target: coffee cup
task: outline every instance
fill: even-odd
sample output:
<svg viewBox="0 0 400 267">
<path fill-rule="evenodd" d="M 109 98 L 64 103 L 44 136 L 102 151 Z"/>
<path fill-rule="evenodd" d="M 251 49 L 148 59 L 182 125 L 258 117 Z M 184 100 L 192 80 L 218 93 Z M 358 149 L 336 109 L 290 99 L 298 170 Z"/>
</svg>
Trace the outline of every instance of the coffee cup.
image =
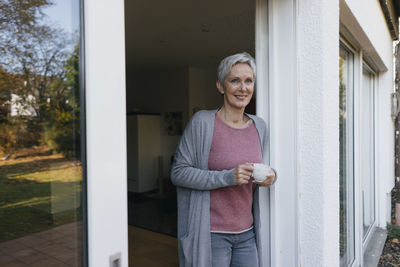
<svg viewBox="0 0 400 267">
<path fill-rule="evenodd" d="M 272 174 L 273 170 L 268 166 L 264 164 L 260 163 L 254 163 L 253 166 L 254 167 L 252 175 L 255 181 L 260 182 L 262 182 L 267 179 L 267 175 L 268 175 Z"/>
</svg>

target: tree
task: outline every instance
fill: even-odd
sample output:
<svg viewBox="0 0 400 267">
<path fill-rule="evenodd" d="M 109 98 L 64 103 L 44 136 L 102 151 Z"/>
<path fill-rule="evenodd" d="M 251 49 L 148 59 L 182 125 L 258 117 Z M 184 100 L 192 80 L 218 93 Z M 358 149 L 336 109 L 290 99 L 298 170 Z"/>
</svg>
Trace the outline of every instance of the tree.
<svg viewBox="0 0 400 267">
<path fill-rule="evenodd" d="M 61 29 L 57 29 L 42 23 L 44 16 L 42 9 L 52 4 L 49 0 L 37 0 L 31 1 L 15 0 L 2 2 L 0 6 L 0 17 L 2 17 L 0 24 L 0 63 L 0 67 L 8 73 L 14 74 L 23 80 L 23 84 L 15 84 L 15 77 L 8 75 L 2 77 L 3 83 L 14 87 L 1 88 L 0 97 L 3 101 L 10 98 L 9 93 L 17 93 L 25 103 L 30 95 L 35 97 L 36 103 L 33 107 L 38 115 L 38 118 L 44 121 L 49 119 L 49 109 L 53 108 L 58 103 L 51 103 L 52 98 L 57 98 L 57 94 L 62 94 L 65 89 L 62 83 L 58 83 L 59 86 L 50 86 L 65 78 L 65 64 L 71 52 L 69 48 L 74 40 L 70 38 Z M 16 16 L 11 16 L 14 12 Z"/>
<path fill-rule="evenodd" d="M 47 123 L 48 143 L 59 152 L 63 153 L 67 157 L 71 157 L 80 158 L 80 139 L 81 135 L 80 126 L 80 99 L 79 90 L 80 86 L 79 81 L 79 46 L 77 45 L 74 50 L 74 53 L 70 55 L 64 67 L 65 71 L 65 80 L 57 81 L 57 85 L 54 85 L 54 88 L 58 86 L 64 88 L 63 93 L 58 95 L 56 103 L 58 103 L 56 108 L 51 109 L 51 118 Z"/>
<path fill-rule="evenodd" d="M 66 154 L 69 153 L 67 147 L 71 150 L 77 145 L 76 141 L 70 140 L 68 136 L 79 139 L 79 92 L 79 50 L 77 44 L 79 40 L 74 36 L 66 34 L 63 30 L 44 23 L 45 14 L 42 9 L 53 4 L 50 0 L 8 0 L 0 2 L 0 107 L 1 123 L 7 123 L 6 128 L 10 131 L 1 133 L 0 145 L 6 148 L 7 138 L 12 139 L 12 135 L 19 135 L 21 128 L 25 127 L 24 135 L 41 140 L 33 140 L 19 136 L 15 136 L 14 141 L 9 141 L 8 147 L 15 149 L 18 145 L 16 140 L 24 140 L 20 146 L 42 142 L 44 136 L 29 134 L 33 132 L 46 132 L 47 140 L 58 150 Z M 35 109 L 36 117 L 24 118 L 11 118 L 5 104 L 10 101 L 11 94 L 18 94 L 21 103 Z M 28 124 L 31 129 L 26 129 Z"/>
<path fill-rule="evenodd" d="M 42 8 L 51 4 L 48 0 L 38 0 L 26 1 L 18 0 L 14 1 L 10 0 L 4 0 L 0 2 L 0 106 L 10 99 L 10 88 L 15 88 L 22 87 L 21 79 L 14 77 L 8 73 L 14 73 L 14 62 L 13 58 L 17 55 L 13 55 L 13 47 L 25 42 L 29 34 L 35 31 L 34 29 L 43 15 Z"/>
</svg>

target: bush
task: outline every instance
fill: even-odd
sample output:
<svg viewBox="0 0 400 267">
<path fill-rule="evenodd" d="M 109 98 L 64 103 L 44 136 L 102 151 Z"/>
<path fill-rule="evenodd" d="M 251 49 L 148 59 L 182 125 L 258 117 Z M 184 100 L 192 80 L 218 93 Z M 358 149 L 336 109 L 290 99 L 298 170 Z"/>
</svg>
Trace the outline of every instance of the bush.
<svg viewBox="0 0 400 267">
<path fill-rule="evenodd" d="M 389 224 L 387 227 L 388 233 L 388 237 L 389 239 L 393 239 L 395 238 L 400 239 L 400 227 L 396 225 L 392 224 Z"/>
<path fill-rule="evenodd" d="M 11 118 L 2 122 L 0 125 L 0 148 L 4 154 L 11 154 L 19 149 L 24 148 L 28 148 L 34 146 L 39 145 L 43 143 L 42 132 L 42 127 L 36 118 L 31 118 L 18 117 L 14 118 Z"/>
<path fill-rule="evenodd" d="M 73 112 L 56 111 L 53 118 L 47 125 L 45 131 L 45 138 L 46 144 L 53 148 L 56 152 L 61 153 L 68 158 L 74 157 L 75 158 L 80 158 L 80 135 L 79 114 L 72 116 Z"/>
</svg>

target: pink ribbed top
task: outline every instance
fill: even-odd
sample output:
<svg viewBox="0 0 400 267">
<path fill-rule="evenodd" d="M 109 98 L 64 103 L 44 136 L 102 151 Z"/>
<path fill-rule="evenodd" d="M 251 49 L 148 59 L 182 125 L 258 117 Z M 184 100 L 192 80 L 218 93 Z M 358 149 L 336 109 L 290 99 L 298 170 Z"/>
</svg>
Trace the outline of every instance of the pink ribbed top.
<svg viewBox="0 0 400 267">
<path fill-rule="evenodd" d="M 209 170 L 228 170 L 234 168 L 240 164 L 247 163 L 262 163 L 262 154 L 259 135 L 254 123 L 243 129 L 239 129 L 233 128 L 224 123 L 216 113 L 212 143 L 208 163 Z M 210 220 L 211 232 L 234 233 L 240 233 L 252 228 L 253 223 L 252 208 L 254 185 L 251 178 L 249 184 L 238 186 L 231 186 L 217 189 L 210 192 Z"/>
</svg>

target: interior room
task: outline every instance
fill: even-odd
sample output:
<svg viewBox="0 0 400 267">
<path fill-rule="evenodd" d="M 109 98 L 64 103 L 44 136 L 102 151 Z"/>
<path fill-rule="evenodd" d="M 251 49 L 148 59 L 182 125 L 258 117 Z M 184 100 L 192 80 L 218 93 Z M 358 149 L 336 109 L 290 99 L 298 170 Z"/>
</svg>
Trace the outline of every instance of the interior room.
<svg viewBox="0 0 400 267">
<path fill-rule="evenodd" d="M 161 1 L 130 0 L 125 2 L 126 78 L 126 86 L 128 190 L 129 256 L 130 266 L 177 266 L 176 223 L 176 191 L 169 178 L 170 168 L 175 150 L 185 125 L 195 112 L 202 109 L 216 109 L 224 103 L 222 97 L 217 91 L 215 84 L 217 78 L 216 71 L 219 60 L 234 53 L 245 51 L 255 56 L 255 2 L 236 0 L 210 1 L 185 1 L 181 0 Z M 252 101 L 248 113 L 255 113 L 255 101 Z"/>
</svg>

